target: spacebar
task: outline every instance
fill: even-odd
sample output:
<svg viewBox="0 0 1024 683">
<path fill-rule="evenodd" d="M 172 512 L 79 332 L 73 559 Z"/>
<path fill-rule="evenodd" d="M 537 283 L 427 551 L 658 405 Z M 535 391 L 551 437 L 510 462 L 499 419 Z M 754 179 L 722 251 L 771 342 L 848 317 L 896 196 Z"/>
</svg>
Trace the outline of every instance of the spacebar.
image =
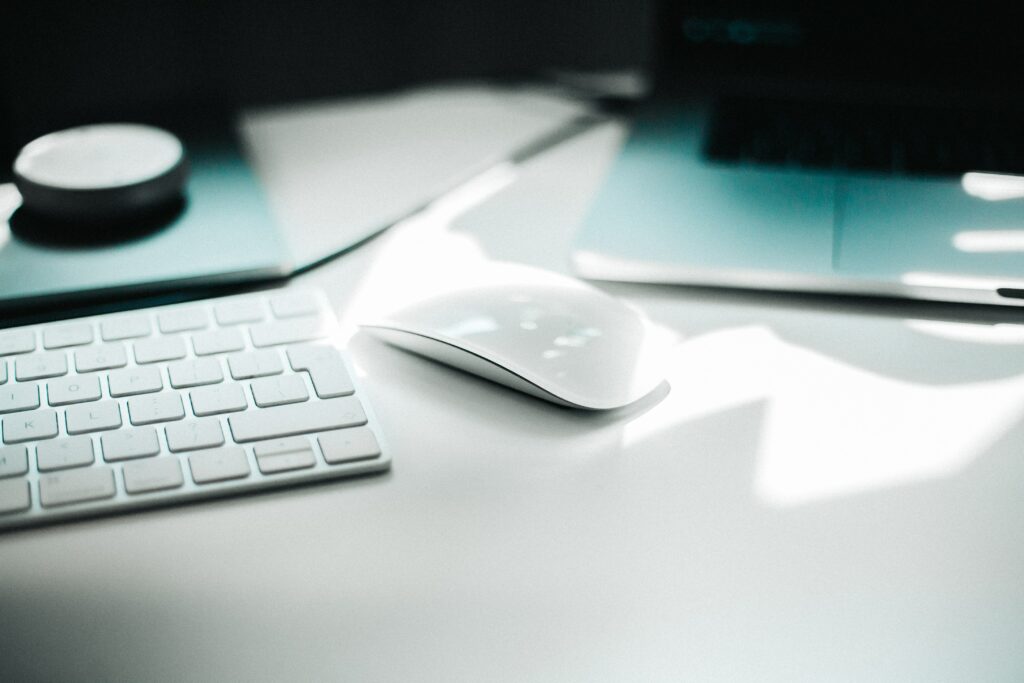
<svg viewBox="0 0 1024 683">
<path fill-rule="evenodd" d="M 358 399 L 350 396 L 346 397 L 260 409 L 229 417 L 229 424 L 234 440 L 239 443 L 268 439 L 366 424 L 366 416 Z"/>
</svg>

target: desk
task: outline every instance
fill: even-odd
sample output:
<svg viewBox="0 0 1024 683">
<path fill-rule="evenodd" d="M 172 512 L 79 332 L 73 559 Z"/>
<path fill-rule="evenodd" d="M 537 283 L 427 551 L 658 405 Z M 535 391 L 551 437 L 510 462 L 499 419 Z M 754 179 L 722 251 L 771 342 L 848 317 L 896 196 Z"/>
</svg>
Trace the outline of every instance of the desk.
<svg viewBox="0 0 1024 683">
<path fill-rule="evenodd" d="M 552 406 L 416 358 L 357 334 L 350 345 L 390 443 L 394 470 L 382 476 L 12 534 L 0 537 L 0 679 L 84 680 L 615 681 L 991 681 L 1024 679 L 1024 334 L 1015 312 L 621 285 L 608 287 L 681 337 L 667 370 L 671 391 L 622 414 L 584 414 Z M 346 326 L 424 278 L 485 258 L 521 261 L 564 271 L 570 239 L 623 135 L 615 123 L 595 128 L 503 176 L 493 175 L 462 195 L 296 281 L 325 288 Z"/>
</svg>

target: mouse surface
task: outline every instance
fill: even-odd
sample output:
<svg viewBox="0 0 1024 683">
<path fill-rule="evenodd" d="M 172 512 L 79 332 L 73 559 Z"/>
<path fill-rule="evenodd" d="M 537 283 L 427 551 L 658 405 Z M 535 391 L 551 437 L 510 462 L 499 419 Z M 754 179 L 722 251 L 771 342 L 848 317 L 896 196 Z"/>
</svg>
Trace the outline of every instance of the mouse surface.
<svg viewBox="0 0 1024 683">
<path fill-rule="evenodd" d="M 610 296 L 575 279 L 526 266 L 496 263 L 488 265 L 482 280 L 421 301 L 362 327 L 394 345 L 563 406 L 599 410 L 618 408 L 640 400 L 663 382 L 665 339 L 656 333 L 643 314 Z"/>
</svg>

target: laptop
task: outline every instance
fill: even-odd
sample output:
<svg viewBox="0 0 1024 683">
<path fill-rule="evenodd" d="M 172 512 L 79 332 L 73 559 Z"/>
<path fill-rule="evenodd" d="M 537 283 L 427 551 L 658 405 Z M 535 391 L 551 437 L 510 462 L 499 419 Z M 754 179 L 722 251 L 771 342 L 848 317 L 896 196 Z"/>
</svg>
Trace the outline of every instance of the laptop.
<svg viewBox="0 0 1024 683">
<path fill-rule="evenodd" d="M 638 110 L 630 135 L 589 212 L 573 247 L 572 264 L 578 275 L 595 279 L 875 295 L 1024 306 L 1024 87 L 1019 70 L 1024 52 L 1017 25 L 997 3 L 943 6 L 873 0 L 841 4 L 729 0 L 663 1 L 655 12 L 654 93 Z"/>
</svg>

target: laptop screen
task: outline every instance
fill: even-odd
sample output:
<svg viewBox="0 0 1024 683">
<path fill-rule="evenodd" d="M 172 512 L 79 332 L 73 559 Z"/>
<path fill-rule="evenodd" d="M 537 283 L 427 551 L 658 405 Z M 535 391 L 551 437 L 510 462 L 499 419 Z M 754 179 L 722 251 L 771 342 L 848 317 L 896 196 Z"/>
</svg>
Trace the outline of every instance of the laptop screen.
<svg viewBox="0 0 1024 683">
<path fill-rule="evenodd" d="M 1024 42 L 1020 25 L 1009 16 L 1008 5 L 993 2 L 963 3 L 895 2 L 891 0 L 861 0 L 843 3 L 812 3 L 782 0 L 664 0 L 655 14 L 657 22 L 657 87 L 661 90 L 695 89 L 756 94 L 820 94 L 841 97 L 932 98 L 947 102 L 1024 101 L 1019 67 L 1024 63 Z"/>
</svg>

